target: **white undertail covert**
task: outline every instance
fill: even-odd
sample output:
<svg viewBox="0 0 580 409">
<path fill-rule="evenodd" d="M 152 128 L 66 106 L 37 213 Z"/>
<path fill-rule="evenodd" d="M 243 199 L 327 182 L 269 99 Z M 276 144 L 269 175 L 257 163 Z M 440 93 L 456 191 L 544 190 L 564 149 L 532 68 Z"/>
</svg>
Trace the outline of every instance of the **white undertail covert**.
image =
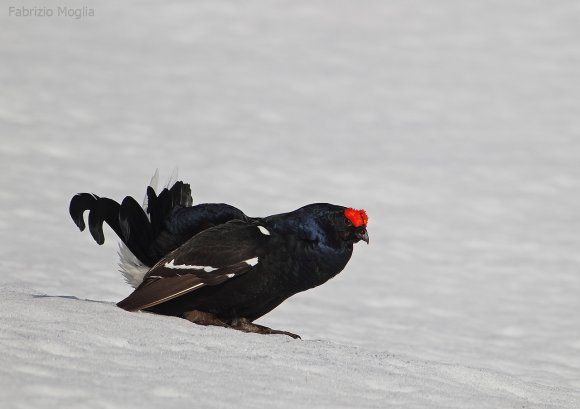
<svg viewBox="0 0 580 409">
<path fill-rule="evenodd" d="M 128 248 L 122 241 L 119 245 L 118 256 L 119 254 L 119 270 L 122 274 L 126 282 L 134 288 L 137 288 L 143 281 L 145 275 L 151 268 L 142 263 Z M 171 187 L 176 183 L 178 175 L 178 169 L 175 167 L 166 185 L 167 189 Z M 157 168 L 149 184 L 156 192 L 157 190 L 159 176 L 159 172 Z M 149 219 L 150 219 L 149 213 L 147 211 L 148 205 L 147 194 L 145 197 L 142 206 Z"/>
</svg>

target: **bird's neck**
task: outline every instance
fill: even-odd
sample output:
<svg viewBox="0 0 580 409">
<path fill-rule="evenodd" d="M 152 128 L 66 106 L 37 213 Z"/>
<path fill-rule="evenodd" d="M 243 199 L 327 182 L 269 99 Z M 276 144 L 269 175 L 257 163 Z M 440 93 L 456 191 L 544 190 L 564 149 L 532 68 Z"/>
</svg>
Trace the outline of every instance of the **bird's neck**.
<svg viewBox="0 0 580 409">
<path fill-rule="evenodd" d="M 303 290 L 321 285 L 341 272 L 349 261 L 352 254 L 352 244 L 345 243 L 341 247 L 329 246 L 321 242 L 316 243 L 311 243 L 306 250 L 306 258 L 307 256 L 310 271 L 307 282 L 304 282 L 304 286 Z"/>
<path fill-rule="evenodd" d="M 299 248 L 301 268 L 309 272 L 307 276 L 302 276 L 292 285 L 294 293 L 306 290 L 322 284 L 342 271 L 351 257 L 354 243 L 345 241 L 337 237 L 332 237 L 325 233 L 318 224 L 311 220 L 295 217 L 287 217 L 291 214 L 282 214 L 268 217 L 262 220 L 267 227 L 280 234 L 291 235 L 297 239 L 296 244 Z"/>
</svg>

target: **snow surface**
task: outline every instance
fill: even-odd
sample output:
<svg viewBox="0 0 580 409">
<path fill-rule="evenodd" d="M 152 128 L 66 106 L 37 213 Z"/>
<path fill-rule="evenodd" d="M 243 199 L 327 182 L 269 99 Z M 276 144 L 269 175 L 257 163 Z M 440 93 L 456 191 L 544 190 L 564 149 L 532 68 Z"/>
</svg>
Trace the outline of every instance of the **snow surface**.
<svg viewBox="0 0 580 409">
<path fill-rule="evenodd" d="M 97 15 L 76 20 L 62 17 L 19 18 L 0 12 L 0 349 L 0 408 L 134 407 L 270 407 L 580 408 L 580 102 L 579 8 L 577 2 L 507 1 L 246 1 L 88 2 Z M 121 311 L 113 304 L 131 292 L 117 269 L 117 241 L 109 229 L 105 246 L 98 247 L 87 232 L 79 233 L 66 212 L 71 196 L 82 190 L 121 200 L 127 194 L 140 199 L 156 167 L 166 176 L 178 165 L 181 179 L 191 183 L 195 202 L 228 202 L 255 216 L 288 211 L 312 202 L 325 201 L 368 210 L 371 245 L 359 244 L 345 272 L 321 287 L 294 297 L 257 322 L 301 334 L 303 341 L 195 326 L 183 320 Z"/>
</svg>

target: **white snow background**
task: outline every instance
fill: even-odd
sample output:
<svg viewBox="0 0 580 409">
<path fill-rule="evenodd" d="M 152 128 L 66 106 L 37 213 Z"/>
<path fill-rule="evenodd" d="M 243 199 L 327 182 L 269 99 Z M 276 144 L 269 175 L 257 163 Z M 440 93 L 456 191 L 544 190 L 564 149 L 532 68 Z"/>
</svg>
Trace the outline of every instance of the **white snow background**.
<svg viewBox="0 0 580 409">
<path fill-rule="evenodd" d="M 578 2 L 425 0 L 361 1 L 114 1 L 4 2 L 0 18 L 0 408 L 388 408 L 580 408 L 580 9 Z M 269 215 L 319 200 L 368 210 L 370 245 L 358 244 L 346 269 L 327 284 L 292 298 L 257 322 L 303 335 L 301 340 L 201 327 L 180 319 L 121 311 L 114 304 L 132 291 L 117 271 L 117 238 L 106 228 L 106 245 L 98 247 L 87 232 L 79 233 L 68 214 L 68 201 L 77 192 L 90 192 L 120 200 L 127 194 L 140 200 L 156 167 L 166 176 L 178 165 L 181 179 L 191 184 L 195 202 L 229 202 L 251 215 Z M 95 17 L 10 17 L 9 6 L 93 7 Z"/>
</svg>

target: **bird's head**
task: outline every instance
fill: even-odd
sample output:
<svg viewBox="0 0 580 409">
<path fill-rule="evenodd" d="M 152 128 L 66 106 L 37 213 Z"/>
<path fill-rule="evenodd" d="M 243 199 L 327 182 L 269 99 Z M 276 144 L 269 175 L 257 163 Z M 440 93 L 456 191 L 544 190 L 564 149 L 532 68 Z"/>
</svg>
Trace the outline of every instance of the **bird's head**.
<svg viewBox="0 0 580 409">
<path fill-rule="evenodd" d="M 365 210 L 358 210 L 351 208 L 346 208 L 343 213 L 343 217 L 342 221 L 344 225 L 343 236 L 345 240 L 349 240 L 355 243 L 362 240 L 369 244 L 369 238 L 367 230 L 368 217 Z"/>
<path fill-rule="evenodd" d="M 358 210 L 330 204 L 326 203 L 318 203 L 305 206 L 289 214 L 290 217 L 285 217 L 282 219 L 285 226 L 296 232 L 299 237 L 310 241 L 331 242 L 336 244 L 343 243 L 351 244 L 356 243 L 362 240 L 369 244 L 369 237 L 366 229 L 368 220 L 367 213 L 363 210 Z"/>
<path fill-rule="evenodd" d="M 327 213 L 323 219 L 322 224 L 326 226 L 324 229 L 326 236 L 330 241 L 346 243 L 351 245 L 362 240 L 369 244 L 369 238 L 367 230 L 368 217 L 365 211 L 352 208 L 346 208 L 338 206 L 332 206 L 332 210 Z"/>
</svg>

